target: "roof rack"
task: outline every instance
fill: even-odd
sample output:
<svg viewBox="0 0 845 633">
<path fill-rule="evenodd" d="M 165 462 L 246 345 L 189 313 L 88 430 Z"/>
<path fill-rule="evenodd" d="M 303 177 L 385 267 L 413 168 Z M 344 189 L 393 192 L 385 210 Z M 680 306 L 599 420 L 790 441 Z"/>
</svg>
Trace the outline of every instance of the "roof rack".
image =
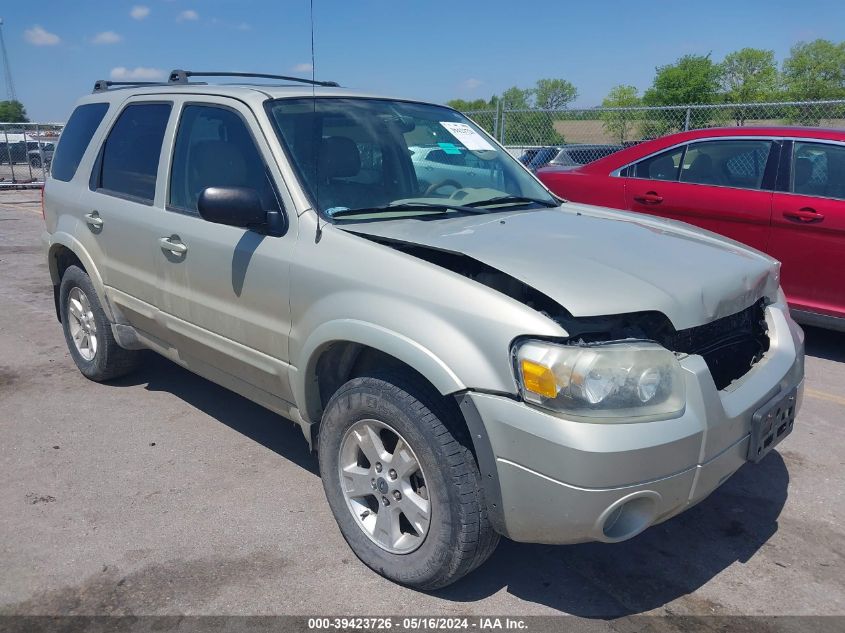
<svg viewBox="0 0 845 633">
<path fill-rule="evenodd" d="M 339 87 L 338 82 L 328 81 L 319 81 L 303 78 L 280 75 L 259 73 L 231 72 L 209 71 L 211 72 L 191 71 L 178 69 L 171 72 L 169 78 L 168 83 L 176 83 L 183 84 L 188 83 L 188 78 L 200 76 L 203 77 L 238 77 L 255 78 L 276 79 L 326 87 Z"/>
<path fill-rule="evenodd" d="M 190 71 L 178 69 L 171 72 L 167 82 L 145 81 L 124 81 L 96 80 L 93 92 L 98 93 L 107 91 L 114 87 L 158 86 L 178 84 L 188 84 L 189 77 L 236 77 L 255 78 L 276 79 L 326 87 L 339 87 L 338 82 L 328 81 L 319 81 L 303 78 L 281 75 L 258 73 L 232 72 L 210 71 L 212 72 Z"/>
<path fill-rule="evenodd" d="M 167 85 L 163 82 L 143 81 L 122 81 L 100 80 L 95 81 L 93 92 L 96 93 L 108 91 L 111 87 L 131 87 L 138 86 Z"/>
</svg>

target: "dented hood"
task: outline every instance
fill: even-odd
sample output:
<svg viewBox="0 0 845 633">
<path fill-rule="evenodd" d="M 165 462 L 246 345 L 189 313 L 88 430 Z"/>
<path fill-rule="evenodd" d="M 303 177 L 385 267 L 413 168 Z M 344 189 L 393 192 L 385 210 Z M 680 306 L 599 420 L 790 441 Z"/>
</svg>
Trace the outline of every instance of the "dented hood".
<svg viewBox="0 0 845 633">
<path fill-rule="evenodd" d="M 775 297 L 779 282 L 779 262 L 753 249 L 682 223 L 586 205 L 567 203 L 556 209 L 506 212 L 485 215 L 430 219 L 413 218 L 341 224 L 337 227 L 347 231 L 464 254 L 512 276 L 552 298 L 576 317 L 656 310 L 666 315 L 678 330 L 701 325 L 744 309 L 763 296 Z"/>
</svg>

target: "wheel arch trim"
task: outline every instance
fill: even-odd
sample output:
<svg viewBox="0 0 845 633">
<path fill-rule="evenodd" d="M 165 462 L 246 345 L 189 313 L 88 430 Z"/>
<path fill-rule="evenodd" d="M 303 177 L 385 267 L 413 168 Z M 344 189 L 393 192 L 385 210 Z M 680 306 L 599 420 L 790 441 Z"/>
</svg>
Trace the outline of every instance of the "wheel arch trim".
<svg viewBox="0 0 845 633">
<path fill-rule="evenodd" d="M 81 243 L 71 235 L 65 232 L 57 232 L 52 234 L 45 233 L 43 239 L 47 246 L 48 267 L 53 285 L 58 286 L 61 282 L 58 267 L 58 255 L 63 248 L 73 253 L 81 262 L 93 285 L 105 313 L 111 321 L 115 320 L 111 305 L 106 296 L 105 286 L 98 269 L 91 256 Z"/>
<path fill-rule="evenodd" d="M 317 381 L 317 363 L 321 355 L 331 344 L 340 342 L 360 344 L 377 350 L 398 359 L 422 375 L 443 395 L 465 390 L 466 386 L 444 361 L 423 345 L 401 334 L 373 323 L 351 319 L 339 319 L 320 324 L 309 336 L 303 345 L 291 379 L 294 398 L 305 418 L 312 423 L 318 421 L 317 415 L 320 409 L 320 396 Z"/>
</svg>

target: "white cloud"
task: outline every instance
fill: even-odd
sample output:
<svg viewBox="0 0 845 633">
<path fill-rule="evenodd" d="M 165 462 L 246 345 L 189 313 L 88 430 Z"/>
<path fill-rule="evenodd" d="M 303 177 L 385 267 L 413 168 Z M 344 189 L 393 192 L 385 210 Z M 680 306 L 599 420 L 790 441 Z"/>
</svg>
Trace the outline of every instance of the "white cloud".
<svg viewBox="0 0 845 633">
<path fill-rule="evenodd" d="M 122 66 L 113 68 L 110 73 L 111 80 L 128 80 L 149 81 L 162 80 L 165 76 L 165 71 L 159 69 L 147 67 L 136 67 L 131 69 Z"/>
<path fill-rule="evenodd" d="M 28 43 L 38 46 L 50 46 L 59 44 L 61 40 L 57 35 L 46 30 L 39 25 L 34 25 L 33 27 L 24 31 L 24 36 Z"/>
<path fill-rule="evenodd" d="M 242 22 L 237 25 L 237 30 L 242 31 L 247 31 L 251 30 L 251 26 L 247 23 L 246 22 Z"/>
<path fill-rule="evenodd" d="M 481 86 L 483 83 L 482 81 L 474 78 L 469 78 L 462 83 L 463 88 L 467 90 L 474 90 Z"/>
<path fill-rule="evenodd" d="M 142 20 L 149 16 L 150 12 L 150 7 L 143 5 L 136 5 L 131 8 L 130 15 L 133 19 Z"/>
<path fill-rule="evenodd" d="M 192 10 L 183 10 L 177 17 L 177 21 L 195 21 L 199 19 L 199 15 L 196 11 Z"/>
<path fill-rule="evenodd" d="M 311 72 L 313 68 L 311 63 L 301 63 L 296 65 L 292 69 L 292 71 L 297 72 Z"/>
<path fill-rule="evenodd" d="M 91 41 L 94 44 L 114 44 L 119 42 L 123 39 L 121 35 L 113 31 L 104 31 L 94 36 Z"/>
</svg>

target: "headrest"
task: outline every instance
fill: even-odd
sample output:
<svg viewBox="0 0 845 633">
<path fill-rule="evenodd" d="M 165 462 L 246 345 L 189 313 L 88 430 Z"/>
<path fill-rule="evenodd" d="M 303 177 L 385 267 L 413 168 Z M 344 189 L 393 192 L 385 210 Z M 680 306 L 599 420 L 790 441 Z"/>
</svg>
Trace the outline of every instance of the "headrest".
<svg viewBox="0 0 845 633">
<path fill-rule="evenodd" d="M 796 187 L 800 187 L 807 184 L 811 180 L 813 171 L 813 162 L 808 156 L 798 156 L 795 162 L 794 185 Z"/>
<path fill-rule="evenodd" d="M 194 174 L 201 174 L 205 182 L 211 182 L 216 186 L 242 186 L 247 180 L 247 169 L 243 154 L 238 146 L 233 143 L 216 140 L 209 140 L 196 143 L 191 149 L 191 161 L 195 167 Z"/>
<path fill-rule="evenodd" d="M 319 160 L 319 178 L 351 177 L 358 174 L 361 167 L 360 153 L 356 143 L 348 137 L 335 136 L 322 139 Z"/>
<path fill-rule="evenodd" d="M 692 174 L 709 175 L 712 173 L 713 163 L 711 156 L 707 154 L 699 154 L 693 161 L 689 169 L 689 173 Z"/>
<path fill-rule="evenodd" d="M 648 170 L 649 171 L 648 176 L 654 179 L 676 179 L 671 175 L 677 171 L 671 156 L 664 156 L 650 163 Z"/>
</svg>

